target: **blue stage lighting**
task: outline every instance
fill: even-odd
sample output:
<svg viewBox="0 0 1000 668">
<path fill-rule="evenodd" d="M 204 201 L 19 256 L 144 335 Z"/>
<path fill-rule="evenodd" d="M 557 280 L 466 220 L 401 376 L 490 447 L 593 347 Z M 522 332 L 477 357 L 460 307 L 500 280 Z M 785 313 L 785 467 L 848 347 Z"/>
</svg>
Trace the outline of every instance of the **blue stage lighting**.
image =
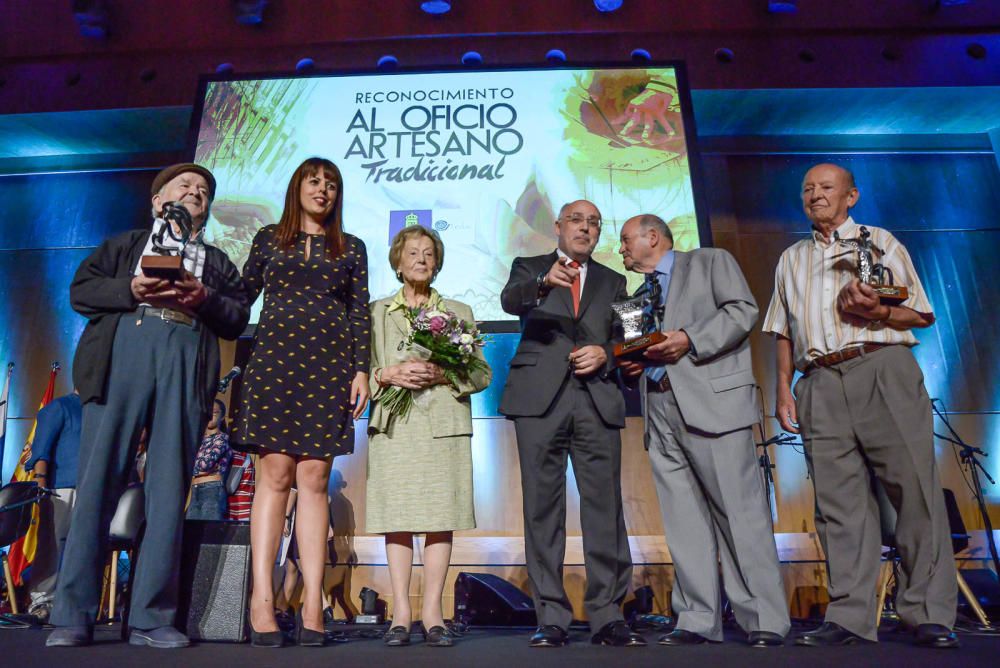
<svg viewBox="0 0 1000 668">
<path fill-rule="evenodd" d="M 451 2 L 447 0 L 428 0 L 421 3 L 421 9 L 426 13 L 436 15 L 445 14 L 451 10 Z"/>
<path fill-rule="evenodd" d="M 651 55 L 648 50 L 642 49 L 634 49 L 631 53 L 631 58 L 633 62 L 648 62 L 652 60 Z"/>
<path fill-rule="evenodd" d="M 258 25 L 264 22 L 264 11 L 269 0 L 233 0 L 233 4 L 236 14 L 236 19 L 238 23 L 246 25 Z"/>
<path fill-rule="evenodd" d="M 483 57 L 478 52 L 470 51 L 464 54 L 461 59 L 462 64 L 468 66 L 478 66 L 483 64 Z"/>
<path fill-rule="evenodd" d="M 566 54 L 561 50 L 557 49 L 553 49 L 548 51 L 546 55 L 546 60 L 549 62 L 554 64 L 565 63 L 567 60 Z"/>
<path fill-rule="evenodd" d="M 594 0 L 594 4 L 597 9 L 602 12 L 613 12 L 621 8 L 623 4 L 623 0 Z"/>
<path fill-rule="evenodd" d="M 105 0 L 73 0 L 71 7 L 81 35 L 85 37 L 100 39 L 107 38 L 109 27 L 109 10 Z"/>
<path fill-rule="evenodd" d="M 386 71 L 395 70 L 398 66 L 398 59 L 392 55 L 382 55 L 377 62 L 377 67 L 379 70 Z"/>
<path fill-rule="evenodd" d="M 218 65 L 215 70 L 217 74 L 229 74 L 234 72 L 234 67 L 232 63 L 225 62 Z"/>
<path fill-rule="evenodd" d="M 314 69 L 315 65 L 314 60 L 310 58 L 303 58 L 296 63 L 295 69 L 300 72 Z"/>
<path fill-rule="evenodd" d="M 797 0 L 768 0 L 768 11 L 771 13 L 795 13 L 797 10 Z"/>
</svg>

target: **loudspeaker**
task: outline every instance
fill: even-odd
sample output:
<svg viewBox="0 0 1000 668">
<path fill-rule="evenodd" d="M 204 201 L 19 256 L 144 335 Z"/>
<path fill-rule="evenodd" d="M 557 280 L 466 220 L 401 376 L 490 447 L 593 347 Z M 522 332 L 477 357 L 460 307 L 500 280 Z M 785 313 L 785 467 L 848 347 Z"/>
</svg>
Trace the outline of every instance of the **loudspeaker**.
<svg viewBox="0 0 1000 668">
<path fill-rule="evenodd" d="M 177 619 L 179 628 L 192 640 L 241 643 L 248 640 L 248 605 L 251 568 L 249 522 L 189 520 L 185 522 L 180 573 L 180 593 Z"/>
<path fill-rule="evenodd" d="M 496 575 L 461 572 L 456 579 L 454 591 L 455 609 L 455 620 L 467 625 L 496 626 L 535 626 L 537 621 L 532 599 L 512 584 Z"/>
<path fill-rule="evenodd" d="M 991 615 L 995 615 L 1000 608 L 1000 583 L 996 574 L 990 568 L 979 568 L 975 569 L 961 569 L 960 571 L 981 606 Z M 964 597 L 959 597 L 960 604 L 964 601 Z"/>
</svg>

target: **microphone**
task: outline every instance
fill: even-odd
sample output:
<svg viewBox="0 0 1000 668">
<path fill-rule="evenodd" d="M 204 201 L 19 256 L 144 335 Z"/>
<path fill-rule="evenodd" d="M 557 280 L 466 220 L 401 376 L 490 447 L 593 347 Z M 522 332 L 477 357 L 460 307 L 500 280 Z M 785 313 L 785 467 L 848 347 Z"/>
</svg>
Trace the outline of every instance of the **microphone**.
<svg viewBox="0 0 1000 668">
<path fill-rule="evenodd" d="M 764 447 L 773 444 L 777 444 L 782 445 L 795 439 L 794 435 L 783 432 L 757 445 Z"/>
<path fill-rule="evenodd" d="M 242 369 L 235 365 L 219 382 L 217 390 L 217 393 L 224 393 L 228 388 L 231 382 L 242 373 Z"/>
</svg>

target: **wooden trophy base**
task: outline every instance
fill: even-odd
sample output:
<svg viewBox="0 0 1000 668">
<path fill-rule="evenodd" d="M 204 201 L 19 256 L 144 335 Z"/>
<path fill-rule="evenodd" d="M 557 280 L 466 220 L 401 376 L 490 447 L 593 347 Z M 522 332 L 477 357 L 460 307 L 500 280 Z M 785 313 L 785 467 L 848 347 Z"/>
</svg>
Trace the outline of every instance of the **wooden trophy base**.
<svg viewBox="0 0 1000 668">
<path fill-rule="evenodd" d="M 642 335 L 636 338 L 615 345 L 614 350 L 614 354 L 616 358 L 630 360 L 639 360 L 643 359 L 643 354 L 646 348 L 661 342 L 667 338 L 662 332 L 657 331 Z"/>
<path fill-rule="evenodd" d="M 879 298 L 880 303 L 892 306 L 900 304 L 909 297 L 907 287 L 903 286 L 881 285 L 874 285 L 872 286 Z"/>
<path fill-rule="evenodd" d="M 146 276 L 172 281 L 180 280 L 183 272 L 183 260 L 180 256 L 166 255 L 144 255 L 141 259 L 140 264 L 142 272 Z"/>
</svg>

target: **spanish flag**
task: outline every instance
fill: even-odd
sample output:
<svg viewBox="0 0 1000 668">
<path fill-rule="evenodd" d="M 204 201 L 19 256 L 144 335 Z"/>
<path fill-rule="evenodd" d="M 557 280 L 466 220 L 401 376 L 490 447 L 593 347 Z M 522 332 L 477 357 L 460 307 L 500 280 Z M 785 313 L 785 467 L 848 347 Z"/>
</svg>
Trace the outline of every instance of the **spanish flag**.
<svg viewBox="0 0 1000 668">
<path fill-rule="evenodd" d="M 8 558 L 15 586 L 22 586 L 30 574 L 30 568 L 35 557 L 37 546 L 37 536 L 39 520 L 39 509 L 36 503 L 32 510 L 31 527 L 25 536 L 11 544 L 8 554 Z M 25 470 L 24 466 L 31 457 L 31 447 L 35 434 L 38 418 L 34 421 L 14 472 L 11 482 L 28 481 L 33 480 L 33 473 Z M 55 380 L 60 368 L 56 361 L 51 368 L 48 384 L 39 406 L 39 410 L 51 402 L 54 396 Z"/>
</svg>

